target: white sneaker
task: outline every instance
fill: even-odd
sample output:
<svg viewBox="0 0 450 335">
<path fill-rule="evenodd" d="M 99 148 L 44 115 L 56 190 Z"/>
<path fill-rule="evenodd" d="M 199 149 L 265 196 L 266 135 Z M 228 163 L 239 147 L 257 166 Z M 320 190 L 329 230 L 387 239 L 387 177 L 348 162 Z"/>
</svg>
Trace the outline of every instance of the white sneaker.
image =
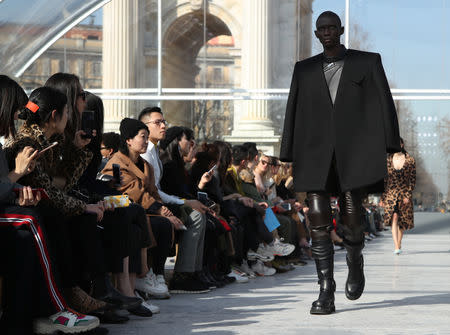
<svg viewBox="0 0 450 335">
<path fill-rule="evenodd" d="M 248 277 L 244 274 L 236 270 L 233 270 L 226 276 L 230 277 L 235 278 L 237 283 L 246 283 L 249 281 Z"/>
<path fill-rule="evenodd" d="M 170 297 L 167 286 L 162 284 L 158 283 L 155 276 L 151 270 L 142 278 L 136 278 L 135 285 L 135 289 L 147 293 L 153 297 L 161 299 L 165 299 Z"/>
<path fill-rule="evenodd" d="M 64 333 L 74 333 L 85 332 L 93 329 L 99 326 L 100 323 L 98 318 L 93 316 L 85 315 L 79 313 L 71 310 L 64 310 L 45 318 L 35 319 L 33 323 L 34 332 L 38 334 L 51 334 L 57 331 L 60 331 Z"/>
<path fill-rule="evenodd" d="M 250 260 L 260 260 L 264 262 L 268 262 L 273 260 L 274 258 L 273 254 L 269 253 L 271 252 L 265 252 L 267 251 L 263 248 L 261 248 L 261 244 L 258 248 L 257 252 L 250 250 L 247 253 L 247 259 Z"/>
<path fill-rule="evenodd" d="M 261 276 L 271 276 L 275 274 L 276 272 L 277 271 L 273 268 L 265 266 L 262 261 L 257 260 L 256 263 L 257 264 L 252 265 L 251 269 L 258 275 Z"/>
<path fill-rule="evenodd" d="M 167 285 L 165 279 L 163 275 L 156 275 L 156 282 L 159 283 L 159 284 L 164 286 L 167 287 Z"/>
<path fill-rule="evenodd" d="M 160 307 L 151 303 L 148 299 L 147 302 L 139 293 L 135 291 L 135 296 L 141 299 L 142 301 L 142 305 L 146 308 L 150 310 L 153 314 L 157 314 L 160 313 Z"/>
<path fill-rule="evenodd" d="M 252 271 L 248 265 L 247 261 L 245 260 L 244 259 L 241 265 L 234 267 L 239 271 L 244 273 L 251 279 L 256 278 L 256 274 Z"/>
<path fill-rule="evenodd" d="M 285 243 L 278 239 L 275 239 L 275 240 L 272 246 L 268 246 L 271 247 L 272 247 L 273 253 L 276 256 L 287 256 L 291 254 L 294 251 L 295 247 L 294 245 L 287 243 Z"/>
</svg>

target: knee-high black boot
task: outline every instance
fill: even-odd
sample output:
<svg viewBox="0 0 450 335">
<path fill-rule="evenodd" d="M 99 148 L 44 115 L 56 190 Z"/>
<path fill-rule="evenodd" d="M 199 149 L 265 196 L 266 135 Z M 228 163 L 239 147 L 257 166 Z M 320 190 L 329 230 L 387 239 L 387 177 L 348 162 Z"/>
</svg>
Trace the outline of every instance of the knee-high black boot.
<svg viewBox="0 0 450 335">
<path fill-rule="evenodd" d="M 310 310 L 310 314 L 330 314 L 335 312 L 335 307 L 334 302 L 335 298 L 334 294 L 336 287 L 335 282 L 333 278 L 333 271 L 334 263 L 333 256 L 325 259 L 315 259 L 317 273 L 319 278 L 318 282 L 320 286 L 320 291 L 318 299 L 312 303 L 312 306 Z"/>
<path fill-rule="evenodd" d="M 361 201 L 362 197 L 361 193 L 357 191 L 350 191 L 344 193 L 340 198 L 340 205 L 342 218 L 342 222 L 344 230 L 344 245 L 347 251 L 346 259 L 349 270 L 345 288 L 346 297 L 350 300 L 357 300 L 363 293 L 365 284 L 364 269 L 364 262 L 362 252 L 364 245 L 364 239 L 362 209 Z"/>
<path fill-rule="evenodd" d="M 309 209 L 308 216 L 310 220 L 311 228 L 312 245 L 311 247 L 312 255 L 315 260 L 318 277 L 318 282 L 320 286 L 320 291 L 318 299 L 313 302 L 310 312 L 312 314 L 330 314 L 335 311 L 334 298 L 334 294 L 336 285 L 333 277 L 334 265 L 334 250 L 330 235 L 332 227 L 330 201 L 329 195 L 323 192 L 312 192 L 308 194 Z"/>
</svg>

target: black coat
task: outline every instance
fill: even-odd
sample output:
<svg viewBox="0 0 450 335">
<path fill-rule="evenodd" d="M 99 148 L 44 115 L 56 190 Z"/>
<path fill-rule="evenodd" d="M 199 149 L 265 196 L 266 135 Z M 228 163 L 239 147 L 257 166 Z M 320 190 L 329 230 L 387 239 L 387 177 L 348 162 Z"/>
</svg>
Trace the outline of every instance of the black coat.
<svg viewBox="0 0 450 335">
<path fill-rule="evenodd" d="M 323 53 L 296 63 L 287 104 L 280 156 L 281 161 L 293 162 L 295 191 L 317 191 L 324 190 L 332 158 L 334 152 L 341 190 L 346 191 L 377 183 L 383 179 L 386 174 L 386 152 L 399 152 L 400 146 L 398 122 L 395 108 L 379 54 L 348 49 L 334 105 L 332 103 L 323 70 Z"/>
</svg>

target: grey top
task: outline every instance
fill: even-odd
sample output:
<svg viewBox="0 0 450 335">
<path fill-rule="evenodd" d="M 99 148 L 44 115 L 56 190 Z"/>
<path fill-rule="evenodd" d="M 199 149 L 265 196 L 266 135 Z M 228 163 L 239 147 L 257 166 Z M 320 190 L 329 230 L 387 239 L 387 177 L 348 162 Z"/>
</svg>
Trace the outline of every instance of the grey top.
<svg viewBox="0 0 450 335">
<path fill-rule="evenodd" d="M 12 192 L 13 188 L 21 188 L 22 186 L 18 184 L 12 183 L 8 176 L 9 172 L 9 169 L 5 154 L 2 147 L 0 142 L 0 204 L 13 204 L 16 197 L 13 191 Z"/>
<path fill-rule="evenodd" d="M 344 59 L 329 63 L 325 62 L 323 64 L 323 68 L 325 77 L 329 90 L 330 95 L 333 105 L 334 105 L 338 87 L 340 80 L 344 63 Z"/>
</svg>

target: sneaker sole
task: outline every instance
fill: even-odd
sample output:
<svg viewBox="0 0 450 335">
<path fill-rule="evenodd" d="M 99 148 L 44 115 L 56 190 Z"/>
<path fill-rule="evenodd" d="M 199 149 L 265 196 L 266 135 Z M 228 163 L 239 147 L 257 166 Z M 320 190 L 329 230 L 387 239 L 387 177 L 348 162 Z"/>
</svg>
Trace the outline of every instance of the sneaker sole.
<svg viewBox="0 0 450 335">
<path fill-rule="evenodd" d="M 190 290 L 170 290 L 170 293 L 177 294 L 198 294 L 207 293 L 211 291 L 212 290 L 209 289 L 205 290 L 194 291 Z"/>
<path fill-rule="evenodd" d="M 273 260 L 274 260 L 274 256 L 270 257 L 266 256 L 258 255 L 256 256 L 248 256 L 247 259 L 251 261 L 257 260 L 261 260 L 263 262 L 269 262 Z"/>
<path fill-rule="evenodd" d="M 61 325 L 55 324 L 49 320 L 49 322 L 41 323 L 40 322 L 39 326 L 35 326 L 34 331 L 37 334 L 52 334 L 56 332 L 56 331 L 60 331 L 64 333 L 68 333 L 72 334 L 84 332 L 94 329 L 98 327 L 100 323 L 99 320 L 94 321 L 90 324 L 82 326 L 79 326 L 69 327 Z"/>
</svg>

